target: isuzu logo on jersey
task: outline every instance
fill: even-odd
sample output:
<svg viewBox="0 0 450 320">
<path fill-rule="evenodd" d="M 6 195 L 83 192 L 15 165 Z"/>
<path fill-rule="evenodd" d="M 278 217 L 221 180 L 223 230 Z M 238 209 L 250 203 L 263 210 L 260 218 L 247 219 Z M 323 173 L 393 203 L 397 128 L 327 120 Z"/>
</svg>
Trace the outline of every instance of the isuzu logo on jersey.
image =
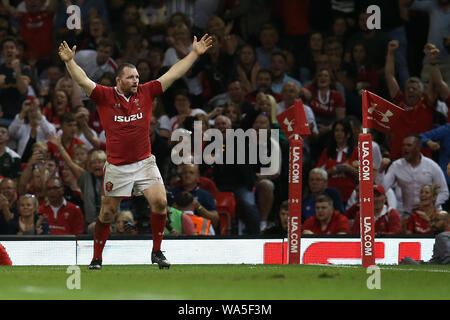
<svg viewBox="0 0 450 320">
<path fill-rule="evenodd" d="M 143 118 L 143 113 L 137 113 L 139 114 L 135 114 L 128 116 L 121 116 L 115 115 L 114 117 L 114 121 L 117 122 L 130 122 L 138 120 Z"/>
</svg>

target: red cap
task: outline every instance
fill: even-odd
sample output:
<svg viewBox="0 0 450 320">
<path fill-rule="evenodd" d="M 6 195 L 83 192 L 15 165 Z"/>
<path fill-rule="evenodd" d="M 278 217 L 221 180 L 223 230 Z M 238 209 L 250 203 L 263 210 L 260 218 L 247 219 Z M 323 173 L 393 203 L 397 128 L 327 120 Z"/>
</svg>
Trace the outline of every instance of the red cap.
<svg viewBox="0 0 450 320">
<path fill-rule="evenodd" d="M 27 100 L 33 101 L 35 98 L 34 96 L 28 95 L 27 98 Z"/>
<path fill-rule="evenodd" d="M 384 186 L 378 185 L 374 185 L 374 191 L 376 191 L 381 194 L 385 195 L 385 191 L 383 187 Z"/>
</svg>

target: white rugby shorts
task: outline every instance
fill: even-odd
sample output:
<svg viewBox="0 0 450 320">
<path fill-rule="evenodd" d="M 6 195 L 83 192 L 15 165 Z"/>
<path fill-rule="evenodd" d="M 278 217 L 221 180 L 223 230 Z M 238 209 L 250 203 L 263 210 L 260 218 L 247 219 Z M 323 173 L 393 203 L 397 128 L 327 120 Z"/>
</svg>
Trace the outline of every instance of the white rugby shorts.
<svg viewBox="0 0 450 320">
<path fill-rule="evenodd" d="M 158 184 L 164 185 L 164 183 L 156 163 L 154 154 L 152 156 L 143 160 L 130 164 L 118 166 L 105 162 L 103 186 L 103 192 L 105 196 L 118 197 L 128 197 L 132 195 L 133 187 L 135 195 L 141 195 L 143 191 L 153 185 Z"/>
</svg>

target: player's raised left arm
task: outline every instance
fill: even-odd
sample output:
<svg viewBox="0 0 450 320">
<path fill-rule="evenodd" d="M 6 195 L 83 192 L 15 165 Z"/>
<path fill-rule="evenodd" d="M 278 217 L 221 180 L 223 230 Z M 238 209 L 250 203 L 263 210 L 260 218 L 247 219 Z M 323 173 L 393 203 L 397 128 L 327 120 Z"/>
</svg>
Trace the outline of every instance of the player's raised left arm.
<svg viewBox="0 0 450 320">
<path fill-rule="evenodd" d="M 194 36 L 193 47 L 192 51 L 185 57 L 172 66 L 166 73 L 159 78 L 160 84 L 161 82 L 163 92 L 167 90 L 174 82 L 185 75 L 195 62 L 199 56 L 205 53 L 212 45 L 212 38 L 206 33 L 198 42 L 196 36 Z"/>
</svg>

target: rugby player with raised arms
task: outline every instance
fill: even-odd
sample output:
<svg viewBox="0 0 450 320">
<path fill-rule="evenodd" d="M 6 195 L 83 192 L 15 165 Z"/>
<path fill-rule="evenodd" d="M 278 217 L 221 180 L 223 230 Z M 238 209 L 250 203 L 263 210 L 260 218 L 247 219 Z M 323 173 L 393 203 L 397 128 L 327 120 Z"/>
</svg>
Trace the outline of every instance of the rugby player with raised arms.
<svg viewBox="0 0 450 320">
<path fill-rule="evenodd" d="M 89 98 L 97 104 L 100 119 L 106 135 L 106 146 L 107 160 L 105 164 L 101 205 L 100 213 L 95 224 L 94 241 L 94 253 L 89 269 L 102 269 L 102 252 L 110 231 L 110 227 L 118 210 L 122 198 L 131 196 L 134 187 L 135 194 L 143 194 L 151 205 L 151 220 L 153 243 L 151 258 L 152 263 L 157 263 L 160 268 L 170 268 L 170 263 L 161 251 L 161 244 L 166 222 L 167 202 L 164 184 L 151 151 L 149 131 L 152 112 L 152 103 L 153 99 L 164 93 L 175 81 L 185 75 L 200 55 L 204 54 L 212 45 L 212 38 L 206 34 L 199 40 L 194 36 L 191 52 L 175 64 L 164 74 L 160 78 L 140 85 L 139 80 L 139 75 L 134 65 L 127 63 L 120 65 L 116 73 L 116 87 L 106 87 L 98 84 L 89 79 L 84 71 L 73 59 L 77 47 L 70 48 L 64 40 L 59 47 L 59 56 L 63 60 L 72 79 L 77 82 Z"/>
</svg>

